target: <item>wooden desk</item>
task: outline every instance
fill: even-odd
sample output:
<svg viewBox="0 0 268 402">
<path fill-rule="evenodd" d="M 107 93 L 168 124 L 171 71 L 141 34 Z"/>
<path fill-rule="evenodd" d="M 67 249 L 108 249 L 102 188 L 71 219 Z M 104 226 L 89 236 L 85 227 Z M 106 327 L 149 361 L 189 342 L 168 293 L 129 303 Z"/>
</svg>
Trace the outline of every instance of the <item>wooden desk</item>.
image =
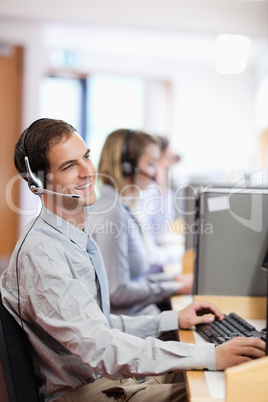
<svg viewBox="0 0 268 402">
<path fill-rule="evenodd" d="M 190 402 L 225 402 L 225 376 L 224 372 L 187 371 L 185 374 L 185 379 L 189 401 Z M 199 296 L 194 296 L 194 300 L 203 300 L 210 301 L 217 305 L 223 313 L 228 314 L 233 311 L 235 312 L 245 319 L 264 320 L 266 316 L 266 298 L 252 297 L 245 297 L 203 296 L 197 295 Z M 176 296 L 171 298 L 171 303 L 173 310 L 180 310 L 193 301 L 193 296 Z M 188 343 L 196 343 L 194 331 L 190 330 L 179 330 L 179 337 L 180 341 Z M 210 381 L 220 382 L 215 386 L 223 387 L 222 397 L 213 397 L 210 389 Z"/>
</svg>

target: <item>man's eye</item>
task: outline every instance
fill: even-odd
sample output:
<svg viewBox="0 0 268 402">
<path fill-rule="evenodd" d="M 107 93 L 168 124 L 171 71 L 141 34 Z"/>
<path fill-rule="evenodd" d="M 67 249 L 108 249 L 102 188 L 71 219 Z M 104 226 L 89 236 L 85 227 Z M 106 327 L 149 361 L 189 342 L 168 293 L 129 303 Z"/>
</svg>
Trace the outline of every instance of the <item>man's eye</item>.
<svg viewBox="0 0 268 402">
<path fill-rule="evenodd" d="M 88 153 L 85 157 L 85 159 L 90 159 L 90 153 Z"/>
<path fill-rule="evenodd" d="M 73 165 L 74 164 L 70 164 L 66 166 L 63 170 L 67 170 L 71 168 Z"/>
</svg>

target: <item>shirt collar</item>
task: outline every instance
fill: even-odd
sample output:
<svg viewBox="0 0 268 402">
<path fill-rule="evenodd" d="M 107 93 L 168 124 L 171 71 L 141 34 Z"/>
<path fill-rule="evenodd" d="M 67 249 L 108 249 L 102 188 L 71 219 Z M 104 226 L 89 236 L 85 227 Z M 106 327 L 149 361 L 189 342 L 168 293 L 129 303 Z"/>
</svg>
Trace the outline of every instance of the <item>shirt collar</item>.
<svg viewBox="0 0 268 402">
<path fill-rule="evenodd" d="M 52 227 L 57 231 L 61 233 L 67 237 L 73 242 L 77 244 L 78 246 L 84 250 L 86 250 L 88 234 L 83 231 L 76 226 L 67 221 L 49 210 L 44 206 L 41 215 L 42 220 Z"/>
</svg>

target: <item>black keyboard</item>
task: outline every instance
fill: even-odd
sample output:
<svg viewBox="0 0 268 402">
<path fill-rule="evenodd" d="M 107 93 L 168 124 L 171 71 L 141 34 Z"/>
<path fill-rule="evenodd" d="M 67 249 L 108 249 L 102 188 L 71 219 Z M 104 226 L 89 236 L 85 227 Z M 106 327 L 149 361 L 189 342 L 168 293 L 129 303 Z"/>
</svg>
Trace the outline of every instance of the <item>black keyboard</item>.
<svg viewBox="0 0 268 402">
<path fill-rule="evenodd" d="M 216 320 L 209 324 L 200 324 L 196 325 L 196 330 L 206 341 L 217 344 L 221 344 L 233 338 L 238 336 L 245 337 L 257 337 L 265 341 L 266 341 L 266 330 L 258 331 L 255 327 L 239 316 L 233 312 L 228 315 L 224 315 L 225 318 L 221 321 Z"/>
</svg>

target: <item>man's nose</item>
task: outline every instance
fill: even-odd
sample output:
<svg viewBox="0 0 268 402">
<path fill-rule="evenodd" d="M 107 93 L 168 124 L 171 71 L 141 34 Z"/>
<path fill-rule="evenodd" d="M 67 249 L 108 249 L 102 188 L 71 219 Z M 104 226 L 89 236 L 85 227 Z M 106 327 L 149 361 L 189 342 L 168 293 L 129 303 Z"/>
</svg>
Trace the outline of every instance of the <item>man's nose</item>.
<svg viewBox="0 0 268 402">
<path fill-rule="evenodd" d="M 87 176 L 92 176 L 94 175 L 94 171 L 90 165 L 89 165 L 85 160 L 81 166 L 80 171 L 80 175 Z"/>
</svg>

